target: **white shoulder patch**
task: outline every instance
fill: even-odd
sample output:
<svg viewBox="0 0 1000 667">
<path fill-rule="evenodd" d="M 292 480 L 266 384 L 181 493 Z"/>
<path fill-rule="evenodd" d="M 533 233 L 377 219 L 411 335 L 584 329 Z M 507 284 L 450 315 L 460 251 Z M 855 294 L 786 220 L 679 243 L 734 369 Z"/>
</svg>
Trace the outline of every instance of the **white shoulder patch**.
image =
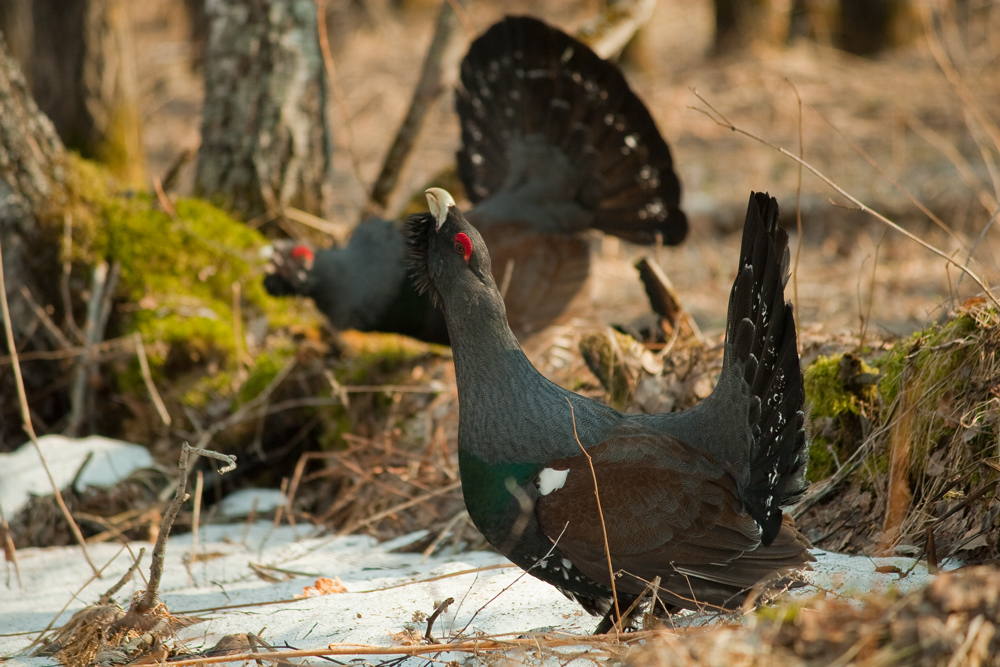
<svg viewBox="0 0 1000 667">
<path fill-rule="evenodd" d="M 545 468 L 539 473 L 538 480 L 538 486 L 540 494 L 544 496 L 563 487 L 568 476 L 569 470 L 558 470 L 550 468 Z"/>
</svg>

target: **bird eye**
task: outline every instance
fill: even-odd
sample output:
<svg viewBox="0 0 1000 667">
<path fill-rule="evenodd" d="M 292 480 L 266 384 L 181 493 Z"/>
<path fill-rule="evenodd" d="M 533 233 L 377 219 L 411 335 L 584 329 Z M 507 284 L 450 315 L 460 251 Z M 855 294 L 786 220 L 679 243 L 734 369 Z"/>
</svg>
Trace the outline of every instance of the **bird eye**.
<svg viewBox="0 0 1000 667">
<path fill-rule="evenodd" d="M 455 237 L 455 243 L 454 247 L 456 252 L 462 255 L 466 262 L 468 262 L 472 254 L 473 250 L 472 243 L 469 237 L 464 233 L 459 232 Z"/>
</svg>

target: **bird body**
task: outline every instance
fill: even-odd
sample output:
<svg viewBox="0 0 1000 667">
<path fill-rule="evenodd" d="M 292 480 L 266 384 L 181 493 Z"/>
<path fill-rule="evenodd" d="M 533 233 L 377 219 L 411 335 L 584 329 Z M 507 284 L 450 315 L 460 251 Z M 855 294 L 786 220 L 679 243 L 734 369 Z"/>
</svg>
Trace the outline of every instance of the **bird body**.
<svg viewBox="0 0 1000 667">
<path fill-rule="evenodd" d="M 457 155 L 460 176 L 473 206 L 467 217 L 486 239 L 493 254 L 497 282 L 504 285 L 509 324 L 521 338 L 557 321 L 579 303 L 589 276 L 590 252 L 585 230 L 596 229 L 639 243 L 680 243 L 686 234 L 688 222 L 679 207 L 680 189 L 669 149 L 644 105 L 632 91 L 616 66 L 599 58 L 588 47 L 555 28 L 529 17 L 507 17 L 474 41 L 461 65 L 462 87 L 456 92 L 456 106 L 462 129 L 462 145 Z M 335 327 L 404 333 L 431 342 L 448 342 L 442 314 L 413 290 L 405 274 L 405 235 L 401 225 L 375 218 L 360 224 L 346 247 L 315 250 L 301 244 L 278 244 L 264 286 L 274 295 L 302 294 L 313 298 Z"/>
<path fill-rule="evenodd" d="M 740 269 L 731 294 L 722 375 L 712 395 L 697 407 L 683 412 L 646 415 L 627 414 L 554 385 L 531 366 L 505 320 L 504 304 L 494 281 L 487 246 L 443 190 L 430 189 L 431 214 L 410 218 L 411 254 L 417 286 L 442 305 L 452 345 L 459 399 L 459 458 L 464 497 L 471 518 L 490 543 L 518 565 L 579 601 L 590 613 L 607 613 L 598 631 L 610 629 L 612 593 L 608 550 L 619 600 L 627 608 L 655 577 L 660 577 L 660 597 L 669 608 L 737 607 L 756 584 L 770 582 L 810 559 L 807 543 L 780 511 L 804 492 L 805 444 L 802 383 L 791 306 L 784 302 L 783 289 L 787 276 L 787 235 L 777 227 L 777 202 L 763 194 L 751 195 L 740 258 Z"/>
</svg>

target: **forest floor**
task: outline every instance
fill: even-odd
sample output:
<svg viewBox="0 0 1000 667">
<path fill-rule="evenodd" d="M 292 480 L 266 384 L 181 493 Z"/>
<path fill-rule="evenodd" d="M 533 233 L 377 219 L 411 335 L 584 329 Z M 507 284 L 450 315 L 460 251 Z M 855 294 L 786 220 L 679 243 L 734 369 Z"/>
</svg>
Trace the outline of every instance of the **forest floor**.
<svg viewBox="0 0 1000 667">
<path fill-rule="evenodd" d="M 645 101 L 673 152 L 692 232 L 680 247 L 651 249 L 595 237 L 596 263 L 591 288 L 601 321 L 619 324 L 648 313 L 649 305 L 632 265 L 638 256 L 653 255 L 700 326 L 702 338 L 678 346 L 672 372 L 685 363 L 700 368 L 686 388 L 687 398 L 703 397 L 698 385 L 715 368 L 748 194 L 757 189 L 778 198 L 793 243 L 793 278 L 787 294 L 794 302 L 805 364 L 822 353 L 888 349 L 899 337 L 947 321 L 969 304 L 984 323 L 974 348 L 995 364 L 997 319 L 974 310 L 981 289 L 946 258 L 966 266 L 991 286 L 1000 282 L 1000 226 L 988 224 L 1000 198 L 996 123 L 1000 115 L 1000 10 L 983 8 L 985 20 L 959 27 L 947 21 L 938 33 L 947 61 L 922 41 L 869 60 L 806 41 L 726 58 L 708 58 L 712 40 L 712 4 L 663 1 L 622 64 L 629 82 Z M 363 410 L 379 401 L 355 397 L 349 415 L 356 422 L 337 451 L 315 452 L 328 468 L 300 465 L 302 502 L 326 495 L 330 513 L 304 517 L 383 540 L 430 529 L 412 549 L 432 554 L 423 577 L 453 570 L 440 551 L 484 545 L 463 517 L 453 452 L 457 405 L 447 352 L 424 350 L 406 369 L 414 383 L 437 387 L 433 396 L 398 393 L 367 422 Z M 942 627 L 940 645 L 963 657 L 953 664 L 998 664 L 986 660 L 999 605 L 968 594 L 957 603 L 932 585 L 906 596 L 807 603 L 821 614 L 799 616 L 797 602 L 770 617 L 719 632 L 741 633 L 746 642 L 716 651 L 709 634 L 686 637 L 683 647 L 661 636 L 647 664 L 733 664 L 729 651 L 789 650 L 789 664 L 806 664 L 817 656 L 862 656 L 877 664 L 906 643 L 917 607 Z M 359 3 L 332 3 L 331 39 L 337 84 L 329 115 L 336 142 L 335 222 L 355 224 L 405 110 L 432 30 L 434 6 L 379 12 L 378 18 L 360 16 Z M 157 0 L 135 5 L 137 61 L 144 93 L 147 174 L 161 177 L 183 152 L 197 150 L 203 92 L 179 3 Z M 460 137 L 450 94 L 435 105 L 392 205 L 397 211 L 434 176 L 452 165 Z M 605 395 L 578 355 L 580 332 L 570 324 L 526 346 L 531 357 L 549 374 L 597 397 Z M 962 555 L 994 553 L 981 536 L 997 537 L 995 489 L 986 508 L 950 528 L 949 545 Z M 829 498 L 804 517 L 814 541 L 834 539 L 826 548 L 867 554 L 872 537 L 854 541 Z M 504 3 L 506 12 L 535 14 L 573 32 L 593 9 L 593 2 L 518 2 Z M 239 587 L 266 577 L 235 568 L 250 546 L 203 546 L 222 555 L 194 576 L 213 586 L 208 567 L 233 567 L 217 579 Z M 971 512 L 982 489 L 945 484 L 949 461 L 937 459 L 943 514 Z M 413 607 L 397 604 L 393 624 L 367 626 L 371 632 L 404 632 L 403 616 L 429 612 L 446 589 L 423 585 Z M 870 216 L 815 173 L 800 170 L 797 162 L 764 142 L 798 155 L 850 196 L 890 218 L 939 252 L 934 252 Z M 357 536 L 340 539 L 352 568 L 367 557 L 396 562 L 389 545 Z M 975 444 L 998 429 L 995 400 L 978 395 L 965 406 L 987 406 L 993 416 L 969 424 L 964 413 L 953 419 Z M 863 504 L 861 525 L 877 525 L 885 508 L 855 485 L 839 502 L 847 511 Z M 494 3 L 471 3 L 469 40 L 501 16 Z M 591 627 L 573 605 L 549 601 L 573 631 Z M 989 590 L 990 572 L 969 574 L 954 590 Z M 259 595 L 284 601 L 303 581 L 290 578 Z M 921 532 L 898 553 L 930 561 Z M 172 585 L 182 590 L 192 575 L 174 554 Z M 481 586 L 501 591 L 516 575 L 483 575 Z M 341 573 L 349 591 L 361 589 L 366 577 L 347 567 Z M 496 558 L 473 550 L 462 553 L 470 565 L 497 564 Z M 187 163 L 174 194 L 192 191 L 193 164 Z M 289 383 L 300 382 L 311 352 L 304 347 Z M 983 383 L 985 396 L 1000 396 L 992 364 Z M 936 395 L 933 410 L 949 409 L 961 397 Z M 38 549 L 25 569 L 54 567 Z M 162 444 L 151 448 L 162 465 L 174 464 Z M 536 628 L 520 623 L 531 610 L 496 632 Z M 889 565 L 882 573 L 904 581 L 906 571 Z M 445 616 L 450 628 L 473 604 Z M 940 344 L 971 345 L 972 333 Z M 406 636 L 385 636 L 386 643 L 406 646 Z M 241 610 L 255 627 L 272 624 Z M 189 511 L 178 519 L 178 533 L 192 521 Z M 347 337 L 348 349 L 365 349 L 366 343 Z M 340 640 L 377 643 L 373 634 Z M 407 449 L 415 432 L 423 438 L 419 449 Z M 826 645 L 815 637 L 844 630 Z M 921 213 L 917 201 L 939 219 L 940 225 Z M 224 540 L 224 529 L 212 527 L 211 539 Z M 308 637 L 308 628 L 297 627 L 289 637 Z M 303 603 L 288 603 L 287 610 L 299 614 Z M 732 126 L 710 118 L 711 107 Z M 809 618 L 833 619 L 817 628 Z M 975 482 L 994 479 L 976 470 Z M 327 573 L 309 565 L 308 575 Z"/>
</svg>

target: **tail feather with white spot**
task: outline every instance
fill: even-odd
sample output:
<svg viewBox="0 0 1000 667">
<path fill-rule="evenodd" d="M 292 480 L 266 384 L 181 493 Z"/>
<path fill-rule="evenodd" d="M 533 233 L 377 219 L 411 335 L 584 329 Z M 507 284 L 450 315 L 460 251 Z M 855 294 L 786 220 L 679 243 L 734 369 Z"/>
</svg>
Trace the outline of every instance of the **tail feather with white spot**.
<svg viewBox="0 0 1000 667">
<path fill-rule="evenodd" d="M 753 193 L 749 202 L 740 256 L 739 272 L 731 293 L 726 334 L 727 350 L 722 374 L 740 370 L 749 389 L 749 425 L 752 444 L 749 455 L 749 476 L 743 497 L 745 506 L 762 528 L 762 540 L 766 546 L 773 541 L 782 525 L 782 507 L 791 504 L 804 493 L 807 483 L 804 478 L 806 458 L 804 415 L 804 385 L 796 343 L 795 326 L 791 303 L 786 303 L 783 290 L 789 278 L 788 234 L 778 226 L 778 204 L 765 193 Z"/>
<path fill-rule="evenodd" d="M 687 233 L 687 221 L 679 206 L 681 191 L 669 150 L 644 104 L 635 96 L 617 67 L 596 55 L 588 46 L 538 20 L 526 17 L 508 17 L 474 41 L 461 66 L 461 86 L 455 103 L 461 119 L 463 146 L 458 155 L 459 171 L 468 194 L 481 216 L 503 217 L 505 210 L 492 211 L 487 200 L 495 199 L 501 208 L 511 208 L 514 200 L 521 212 L 536 206 L 562 227 L 558 231 L 577 231 L 592 227 L 637 243 L 653 243 L 659 234 L 665 244 L 681 243 Z"/>
</svg>

